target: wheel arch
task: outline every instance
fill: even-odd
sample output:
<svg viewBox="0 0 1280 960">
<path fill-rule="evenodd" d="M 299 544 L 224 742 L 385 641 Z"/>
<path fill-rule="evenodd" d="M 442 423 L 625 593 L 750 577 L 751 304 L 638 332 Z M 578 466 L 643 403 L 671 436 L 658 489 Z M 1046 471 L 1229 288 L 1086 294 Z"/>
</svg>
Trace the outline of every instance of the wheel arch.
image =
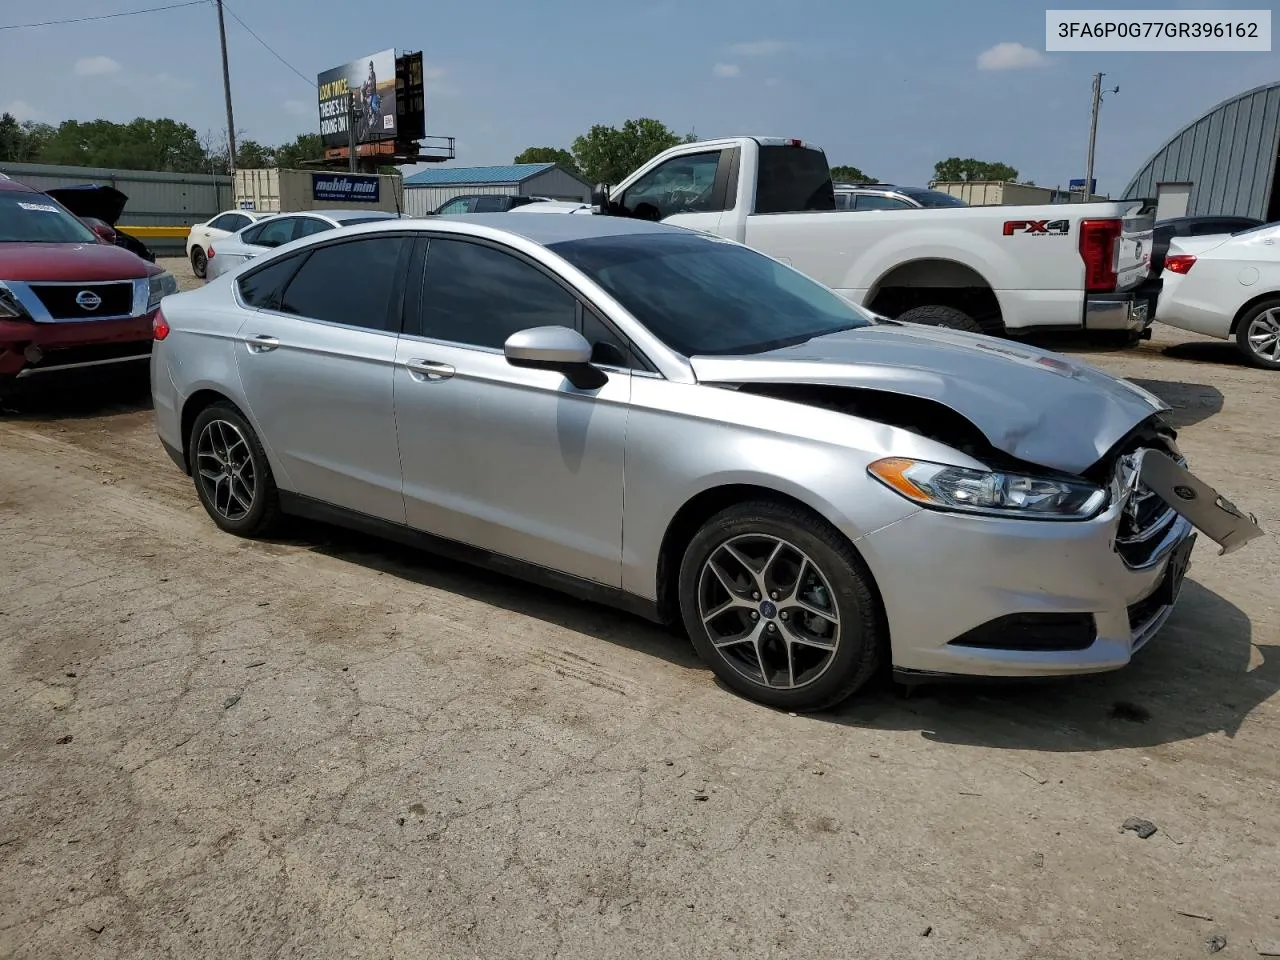
<svg viewBox="0 0 1280 960">
<path fill-rule="evenodd" d="M 942 255 L 919 257 L 895 264 L 883 272 L 869 288 L 865 301 L 868 308 L 892 317 L 916 306 L 934 305 L 954 307 L 972 315 L 988 332 L 1001 332 L 1004 327 L 1004 308 L 996 288 L 978 268 L 960 259 Z"/>
<path fill-rule="evenodd" d="M 678 588 L 679 570 L 683 556 L 693 538 L 707 521 L 721 511 L 736 504 L 763 500 L 804 510 L 831 526 L 844 537 L 864 568 L 870 589 L 876 601 L 884 639 L 888 642 L 890 636 L 883 598 L 870 565 L 856 543 L 840 531 L 840 524 L 833 521 L 830 512 L 802 498 L 756 481 L 736 481 L 723 483 L 703 489 L 687 499 L 674 514 L 667 525 L 659 548 L 656 574 L 657 610 L 662 622 L 670 626 L 680 623 Z"/>
<path fill-rule="evenodd" d="M 1276 300 L 1280 305 L 1280 290 L 1272 290 L 1254 297 L 1243 304 L 1233 317 L 1229 331 L 1229 336 L 1233 336 L 1237 333 L 1240 323 L 1248 312 L 1260 304 L 1269 300 Z"/>
<path fill-rule="evenodd" d="M 195 421 L 201 412 L 216 403 L 221 402 L 227 403 L 248 420 L 246 413 L 232 398 L 217 390 L 209 388 L 201 388 L 192 393 L 183 403 L 180 416 L 181 452 L 185 467 L 189 475 L 191 468 L 188 455 L 190 444 L 191 434 Z"/>
</svg>

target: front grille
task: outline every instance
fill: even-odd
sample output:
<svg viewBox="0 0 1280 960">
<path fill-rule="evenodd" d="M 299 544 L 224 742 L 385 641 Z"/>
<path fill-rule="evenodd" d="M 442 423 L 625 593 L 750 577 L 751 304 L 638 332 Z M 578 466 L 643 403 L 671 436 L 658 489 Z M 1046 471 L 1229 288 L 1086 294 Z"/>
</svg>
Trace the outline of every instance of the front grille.
<svg viewBox="0 0 1280 960">
<path fill-rule="evenodd" d="M 1081 651 L 1090 647 L 1096 639 L 1096 624 L 1093 615 L 1082 613 L 1022 613 L 1007 615 L 985 623 L 950 641 L 950 645 L 954 646 L 1027 652 Z"/>
<path fill-rule="evenodd" d="M 31 284 L 30 287 L 54 320 L 82 320 L 89 321 L 100 318 L 127 316 L 132 314 L 134 285 L 131 280 L 122 282 L 75 284 Z M 87 294 L 101 301 L 92 309 L 87 309 L 76 298 L 89 299 L 81 294 Z"/>
<path fill-rule="evenodd" d="M 1163 591 L 1158 589 L 1149 596 L 1131 605 L 1127 608 L 1129 624 L 1131 632 L 1137 633 L 1168 605 L 1167 601 L 1163 595 Z"/>
<path fill-rule="evenodd" d="M 1163 499 L 1143 485 L 1139 484 L 1122 511 L 1116 538 L 1116 550 L 1130 567 L 1141 567 L 1151 561 L 1162 541 L 1162 535 L 1176 520 L 1176 513 Z"/>
</svg>

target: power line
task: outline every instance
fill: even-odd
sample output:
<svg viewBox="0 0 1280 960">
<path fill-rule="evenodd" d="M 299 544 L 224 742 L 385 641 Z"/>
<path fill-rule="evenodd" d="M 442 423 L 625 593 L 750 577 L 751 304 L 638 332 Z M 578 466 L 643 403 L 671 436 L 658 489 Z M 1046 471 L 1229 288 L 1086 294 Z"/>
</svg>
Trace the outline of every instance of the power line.
<svg viewBox="0 0 1280 960">
<path fill-rule="evenodd" d="M 304 74 L 291 64 L 260 37 L 226 4 L 224 0 L 223 7 L 228 14 L 234 19 L 261 45 L 286 67 L 314 88 L 315 81 Z"/>
<path fill-rule="evenodd" d="M 108 14 L 103 14 L 33 23 L 0 25 L 0 30 L 9 30 L 89 22 L 171 10 L 205 4 L 208 0 L 185 0 L 187 1 L 148 8 Z"/>
</svg>

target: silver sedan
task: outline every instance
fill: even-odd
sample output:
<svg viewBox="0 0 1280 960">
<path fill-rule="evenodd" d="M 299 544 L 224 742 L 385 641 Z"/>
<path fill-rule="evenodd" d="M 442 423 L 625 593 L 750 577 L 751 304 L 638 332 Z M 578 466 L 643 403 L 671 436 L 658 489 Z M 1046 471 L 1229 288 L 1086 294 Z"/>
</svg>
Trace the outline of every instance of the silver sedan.
<svg viewBox="0 0 1280 960">
<path fill-rule="evenodd" d="M 317 210 L 259 218 L 256 222 L 209 244 L 206 257 L 205 278 L 212 280 L 241 266 L 249 260 L 293 240 L 347 226 L 399 218 L 397 213 L 373 210 L 348 209 L 344 210 Z"/>
<path fill-rule="evenodd" d="M 868 314 L 804 275 L 742 245 L 679 228 L 606 217 L 505 214 L 384 223 L 329 232 L 285 245 L 224 282 L 164 299 L 153 352 L 152 380 L 159 437 L 217 526 L 241 536 L 264 536 L 284 513 L 338 522 L 489 565 L 682 627 L 725 684 L 768 705 L 793 710 L 826 708 L 853 694 L 886 660 L 903 675 L 1047 676 L 1118 669 L 1158 630 L 1173 609 L 1198 528 L 1230 550 L 1260 533 L 1257 525 L 1185 470 L 1158 398 L 1083 364 L 1002 340 L 891 321 Z"/>
</svg>

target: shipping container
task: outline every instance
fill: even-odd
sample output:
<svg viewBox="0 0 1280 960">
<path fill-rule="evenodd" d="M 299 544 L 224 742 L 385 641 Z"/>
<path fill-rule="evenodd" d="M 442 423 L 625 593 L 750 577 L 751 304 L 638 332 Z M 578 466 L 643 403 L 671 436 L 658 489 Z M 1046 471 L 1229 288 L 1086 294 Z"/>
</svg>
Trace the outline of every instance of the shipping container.
<svg viewBox="0 0 1280 960">
<path fill-rule="evenodd" d="M 325 170 L 310 171 L 270 168 L 238 169 L 235 175 L 235 206 L 241 209 L 263 212 L 291 212 L 348 207 L 403 212 L 403 178 L 397 174 L 355 174 Z"/>
</svg>

